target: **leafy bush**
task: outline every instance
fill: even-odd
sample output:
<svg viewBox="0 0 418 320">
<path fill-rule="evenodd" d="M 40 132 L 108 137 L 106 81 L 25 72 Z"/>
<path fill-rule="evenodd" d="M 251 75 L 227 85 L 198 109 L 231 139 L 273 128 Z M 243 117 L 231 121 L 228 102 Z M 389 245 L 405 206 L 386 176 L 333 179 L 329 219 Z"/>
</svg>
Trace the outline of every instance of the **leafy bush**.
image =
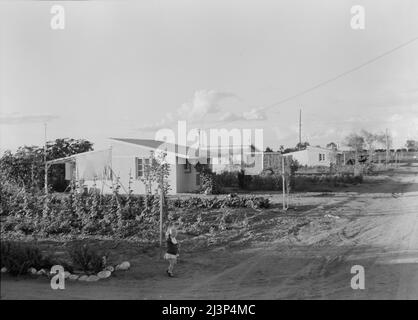
<svg viewBox="0 0 418 320">
<path fill-rule="evenodd" d="M 42 268 L 48 268 L 53 264 L 49 258 L 43 256 L 39 249 L 32 246 L 31 245 L 1 241 L 0 264 L 2 267 L 6 267 L 9 273 L 13 275 L 19 275 L 26 274 L 29 268 L 41 269 Z"/>
<path fill-rule="evenodd" d="M 174 208 L 197 209 L 217 209 L 226 207 L 235 208 L 267 208 L 270 206 L 269 199 L 263 197 L 245 196 L 232 195 L 222 198 L 215 197 L 211 198 L 197 197 L 190 197 L 186 199 L 177 198 L 170 203 Z"/>
<path fill-rule="evenodd" d="M 159 217 L 159 197 L 154 195 L 138 196 L 130 194 L 126 195 L 116 193 L 109 195 L 102 195 L 96 192 L 80 194 L 73 189 L 69 194 L 50 194 L 46 197 L 43 193 L 30 192 L 21 188 L 4 188 L 5 184 L 0 192 L 2 206 L 4 197 L 8 198 L 4 212 L 6 216 L 2 217 L 1 232 L 9 233 L 16 232 L 26 235 L 45 237 L 53 235 L 85 235 L 108 236 L 123 238 L 136 236 L 144 239 L 149 239 L 158 233 Z M 200 209 L 207 210 L 225 208 L 269 208 L 269 200 L 261 197 L 247 196 L 236 196 L 232 195 L 212 198 L 206 197 L 191 197 L 184 199 L 177 199 L 167 198 L 166 205 L 166 213 L 174 211 L 178 208 L 187 209 Z"/>
<path fill-rule="evenodd" d="M 281 176 L 273 175 L 268 175 L 264 176 L 252 176 L 248 177 L 250 178 L 246 187 L 247 190 L 274 191 L 281 191 L 282 189 L 282 178 Z"/>
<path fill-rule="evenodd" d="M 227 187 L 238 187 L 240 183 L 239 180 L 239 174 L 236 172 L 223 172 L 219 174 L 217 174 L 215 175 L 215 179 L 217 184 L 222 188 Z"/>
<path fill-rule="evenodd" d="M 28 218 L 24 217 L 19 217 L 21 218 L 17 218 L 14 226 L 14 230 L 20 232 L 21 232 L 26 235 L 31 234 L 35 231 L 35 225 L 33 219 Z"/>
<path fill-rule="evenodd" d="M 72 263 L 74 267 L 79 268 L 85 272 L 89 273 L 90 272 L 96 273 L 102 270 L 106 267 L 106 262 L 107 254 L 100 253 L 85 244 L 84 245 L 76 243 L 74 246 L 69 249 L 69 253 Z"/>
</svg>

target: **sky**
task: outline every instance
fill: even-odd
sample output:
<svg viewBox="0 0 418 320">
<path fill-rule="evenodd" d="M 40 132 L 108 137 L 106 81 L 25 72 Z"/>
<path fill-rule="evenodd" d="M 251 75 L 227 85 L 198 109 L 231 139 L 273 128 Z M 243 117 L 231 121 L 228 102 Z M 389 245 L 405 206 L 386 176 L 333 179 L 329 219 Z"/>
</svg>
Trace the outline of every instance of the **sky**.
<svg viewBox="0 0 418 320">
<path fill-rule="evenodd" d="M 418 40 L 409 42 L 418 36 L 418 4 L 416 0 L 353 1 L 317 0 L 227 0 L 154 0 L 126 1 L 0 1 L 0 151 L 13 150 L 23 145 L 42 145 L 44 140 L 43 122 L 47 121 L 47 138 L 83 138 L 94 142 L 96 150 L 109 146 L 109 137 L 130 138 L 154 138 L 157 128 L 176 128 L 177 120 L 186 120 L 189 128 L 263 129 L 264 145 L 277 150 L 280 146 L 293 147 L 298 141 L 299 110 L 302 109 L 302 140 L 322 147 L 332 141 L 342 145 L 347 134 L 365 129 L 378 133 L 388 129 L 393 138 L 394 147 L 402 147 L 407 139 L 418 139 Z M 53 30 L 50 25 L 52 5 L 58 3 L 65 9 L 65 29 Z M 350 25 L 352 5 L 362 5 L 365 10 L 365 29 L 353 30 Z M 325 82 L 362 65 L 362 67 L 332 81 Z"/>
</svg>

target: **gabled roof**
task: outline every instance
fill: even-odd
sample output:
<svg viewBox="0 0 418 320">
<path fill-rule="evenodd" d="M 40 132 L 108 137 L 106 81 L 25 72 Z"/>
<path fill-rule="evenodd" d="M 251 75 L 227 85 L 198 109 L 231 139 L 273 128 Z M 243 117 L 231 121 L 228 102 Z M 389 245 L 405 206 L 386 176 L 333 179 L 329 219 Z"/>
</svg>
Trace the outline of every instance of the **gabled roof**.
<svg viewBox="0 0 418 320">
<path fill-rule="evenodd" d="M 166 150 L 170 151 L 174 150 L 175 154 L 181 157 L 185 157 L 189 159 L 188 152 L 190 148 L 188 147 L 156 140 L 148 139 L 121 138 L 109 138 L 112 140 L 125 143 L 132 144 L 137 146 L 144 147 L 150 149 L 157 149 L 160 147 Z"/>
<path fill-rule="evenodd" d="M 109 138 L 112 140 L 124 142 L 137 145 L 144 146 L 149 148 L 156 149 L 165 142 L 161 141 L 160 141 L 149 139 L 143 139 L 123 138 Z"/>
<path fill-rule="evenodd" d="M 313 149 L 325 151 L 334 152 L 340 153 L 340 151 L 327 148 L 312 146 L 308 146 L 304 149 L 295 151 L 286 153 L 286 154 L 291 155 L 289 154 L 294 154 L 300 152 L 304 152 L 310 150 L 315 150 Z"/>
<path fill-rule="evenodd" d="M 154 140 L 150 139 L 145 139 L 123 138 L 109 138 L 112 140 L 131 144 L 152 149 L 156 149 L 162 146 L 168 150 L 175 150 L 175 153 L 180 156 L 188 157 L 188 153 L 191 148 L 187 146 L 178 145 L 178 144 L 167 143 L 163 141 Z M 221 150 L 226 148 L 236 150 L 243 148 L 247 148 L 256 152 L 260 152 L 258 149 L 251 145 L 245 146 L 229 145 L 231 146 L 215 146 L 217 147 L 210 146 L 202 147 L 201 150 L 206 150 L 210 151 L 217 150 Z"/>
</svg>

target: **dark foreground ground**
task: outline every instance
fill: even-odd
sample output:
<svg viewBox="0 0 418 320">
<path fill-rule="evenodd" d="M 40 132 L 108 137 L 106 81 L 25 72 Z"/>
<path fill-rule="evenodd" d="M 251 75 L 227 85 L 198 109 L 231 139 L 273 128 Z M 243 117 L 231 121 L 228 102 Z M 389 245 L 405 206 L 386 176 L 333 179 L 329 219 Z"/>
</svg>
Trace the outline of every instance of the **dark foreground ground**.
<svg viewBox="0 0 418 320">
<path fill-rule="evenodd" d="M 109 279 L 95 283 L 75 282 L 66 281 L 66 290 L 51 290 L 48 278 L 14 277 L 1 275 L 1 299 L 263 299 L 418 299 L 418 167 L 404 167 L 383 175 L 367 178 L 364 184 L 352 187 L 344 192 L 293 194 L 292 199 L 293 208 L 285 213 L 276 208 L 259 212 L 259 218 L 249 222 L 249 226 L 244 232 L 236 233 L 233 229 L 220 234 L 210 243 L 206 235 L 185 239 L 175 278 L 168 278 L 165 274 L 166 263 L 161 259 L 159 249 L 128 242 L 98 241 L 97 246 L 108 249 L 114 261 L 130 260 L 132 267 L 128 272 L 117 272 Z M 365 290 L 352 290 L 350 284 L 352 276 L 350 270 L 353 265 L 362 265 L 365 270 Z M 57 252 L 62 251 L 65 243 L 46 241 L 40 245 Z M 278 194 L 270 196 L 273 202 L 279 202 L 282 198 Z"/>
</svg>

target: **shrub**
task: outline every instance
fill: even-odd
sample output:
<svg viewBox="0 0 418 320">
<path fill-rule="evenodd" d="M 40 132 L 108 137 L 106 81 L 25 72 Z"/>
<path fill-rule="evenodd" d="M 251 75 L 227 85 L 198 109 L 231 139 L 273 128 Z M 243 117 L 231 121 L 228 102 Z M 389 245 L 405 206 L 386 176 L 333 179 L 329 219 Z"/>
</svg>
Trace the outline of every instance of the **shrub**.
<svg viewBox="0 0 418 320">
<path fill-rule="evenodd" d="M 238 187 L 240 184 L 240 180 L 241 178 L 237 172 L 226 172 L 228 171 L 217 174 L 216 174 L 214 178 L 216 182 L 219 187 L 224 188 Z"/>
<path fill-rule="evenodd" d="M 16 218 L 15 218 L 12 216 L 7 216 L 6 220 L 1 222 L 0 224 L 1 228 L 1 233 L 12 231 L 14 230 L 17 223 Z"/>
<path fill-rule="evenodd" d="M 363 181 L 363 176 L 361 175 L 359 176 L 355 176 L 354 179 L 354 183 L 356 184 L 358 183 L 362 183 Z"/>
<path fill-rule="evenodd" d="M 245 189 L 251 190 L 268 191 L 278 191 L 282 190 L 282 180 L 281 176 L 273 175 L 266 175 L 262 176 L 247 176 L 247 181 L 245 187 Z"/>
<path fill-rule="evenodd" d="M 31 234 L 35 231 L 35 225 L 33 219 L 32 219 L 24 217 L 20 218 L 16 218 L 16 223 L 14 226 L 14 230 L 20 232 L 21 232 L 26 235 Z"/>
<path fill-rule="evenodd" d="M 69 253 L 73 266 L 79 268 L 85 272 L 89 273 L 90 272 L 96 273 L 104 269 L 106 265 L 107 254 L 103 254 L 96 251 L 92 248 L 86 245 L 87 244 L 82 245 L 82 244 L 77 243 L 69 249 Z"/>
<path fill-rule="evenodd" d="M 256 197 L 250 196 L 242 197 L 235 195 L 230 195 L 224 198 L 219 198 L 215 197 L 213 198 L 191 197 L 186 199 L 182 199 L 178 198 L 173 200 L 170 204 L 175 208 L 196 209 L 217 209 L 225 207 L 242 208 L 268 208 L 270 204 L 269 199 L 262 197 Z"/>
<path fill-rule="evenodd" d="M 20 244 L 9 242 L 1 241 L 0 265 L 7 268 L 8 272 L 13 275 L 19 275 L 26 274 L 29 268 L 33 267 L 34 269 L 49 268 L 52 264 L 50 259 L 42 255 L 39 249 L 27 244 Z"/>
</svg>

